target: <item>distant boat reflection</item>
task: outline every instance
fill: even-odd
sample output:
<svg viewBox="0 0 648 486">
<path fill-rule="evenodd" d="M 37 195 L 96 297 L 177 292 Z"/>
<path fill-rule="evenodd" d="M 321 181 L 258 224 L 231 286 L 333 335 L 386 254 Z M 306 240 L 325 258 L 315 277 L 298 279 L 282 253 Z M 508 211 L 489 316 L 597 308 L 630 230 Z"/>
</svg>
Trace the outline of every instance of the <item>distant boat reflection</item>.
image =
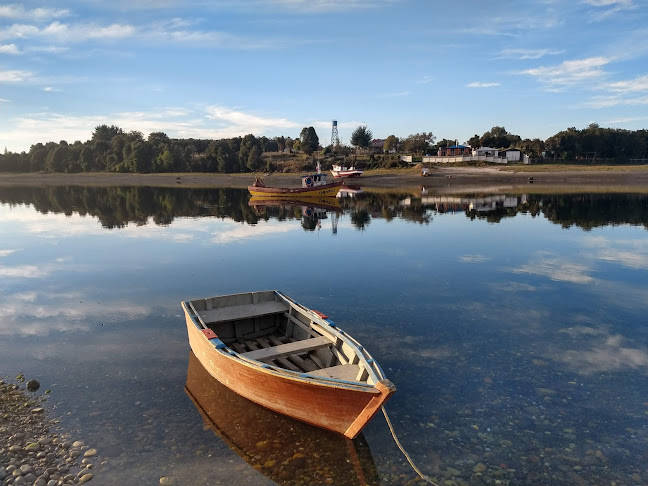
<svg viewBox="0 0 648 486">
<path fill-rule="evenodd" d="M 209 375 L 192 351 L 189 358 L 185 391 L 200 413 L 204 421 L 229 448 L 262 474 L 279 484 L 292 485 L 322 484 L 371 485 L 379 484 L 378 474 L 367 443 L 362 435 L 351 441 L 337 434 L 299 422 L 266 409 L 238 395 Z"/>
<path fill-rule="evenodd" d="M 321 221 L 328 218 L 327 212 L 334 212 L 334 234 L 337 220 L 337 214 L 342 211 L 339 201 L 336 197 L 312 197 L 300 199 L 293 198 L 266 198 L 254 196 L 250 198 L 248 205 L 252 206 L 258 215 L 268 215 L 268 208 L 278 208 L 279 211 L 296 210 L 300 213 L 303 230 L 312 231 L 316 229 L 321 229 Z"/>
</svg>

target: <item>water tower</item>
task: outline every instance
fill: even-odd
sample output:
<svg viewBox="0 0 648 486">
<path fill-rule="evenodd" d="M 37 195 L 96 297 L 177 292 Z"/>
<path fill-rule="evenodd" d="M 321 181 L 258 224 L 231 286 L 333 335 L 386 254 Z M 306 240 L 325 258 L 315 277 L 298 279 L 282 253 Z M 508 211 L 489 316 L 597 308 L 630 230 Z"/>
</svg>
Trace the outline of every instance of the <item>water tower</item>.
<svg viewBox="0 0 648 486">
<path fill-rule="evenodd" d="M 332 124 L 331 145 L 334 147 L 339 144 L 338 129 L 336 120 L 332 120 Z"/>
</svg>

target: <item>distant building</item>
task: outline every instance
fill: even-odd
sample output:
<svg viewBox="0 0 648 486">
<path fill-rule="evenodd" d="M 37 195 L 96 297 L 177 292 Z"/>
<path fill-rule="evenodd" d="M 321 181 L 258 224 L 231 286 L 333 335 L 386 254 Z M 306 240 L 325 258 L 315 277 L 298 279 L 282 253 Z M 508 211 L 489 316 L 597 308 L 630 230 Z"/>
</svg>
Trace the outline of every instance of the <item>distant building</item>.
<svg viewBox="0 0 648 486">
<path fill-rule="evenodd" d="M 370 147 L 373 153 L 383 153 L 384 151 L 384 146 L 386 139 L 375 139 L 371 141 Z"/>
<path fill-rule="evenodd" d="M 481 147 L 472 151 L 472 154 L 478 156 L 495 157 L 499 157 L 498 151 L 499 153 L 498 149 L 487 147 Z"/>
<path fill-rule="evenodd" d="M 471 155 L 472 151 L 471 147 L 463 145 L 454 145 L 443 148 L 438 150 L 438 156 L 450 156 L 467 155 Z"/>
</svg>

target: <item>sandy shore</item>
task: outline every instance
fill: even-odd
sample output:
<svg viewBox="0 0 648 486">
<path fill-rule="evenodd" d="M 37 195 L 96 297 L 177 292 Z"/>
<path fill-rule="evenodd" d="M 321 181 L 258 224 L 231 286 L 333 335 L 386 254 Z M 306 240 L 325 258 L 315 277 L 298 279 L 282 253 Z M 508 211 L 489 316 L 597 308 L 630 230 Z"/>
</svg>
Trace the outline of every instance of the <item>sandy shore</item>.
<svg viewBox="0 0 648 486">
<path fill-rule="evenodd" d="M 366 190 L 419 190 L 423 186 L 433 193 L 458 193 L 487 192 L 491 193 L 534 192 L 637 192 L 648 193 L 648 166 L 587 167 L 553 166 L 515 166 L 506 168 L 488 167 L 440 167 L 432 168 L 429 176 L 423 178 L 417 168 L 368 171 L 360 178 L 348 181 L 349 184 L 357 185 Z M 229 187 L 236 188 L 245 188 L 254 181 L 255 174 L 224 174 L 202 173 L 160 174 L 85 173 L 77 174 L 50 174 L 38 173 L 12 174 L 2 173 L 0 177 L 0 191 L 3 186 L 87 185 L 92 186 L 139 186 L 217 188 Z M 277 173 L 264 177 L 267 186 L 288 187 L 299 187 L 300 180 L 297 174 L 282 174 Z"/>
</svg>

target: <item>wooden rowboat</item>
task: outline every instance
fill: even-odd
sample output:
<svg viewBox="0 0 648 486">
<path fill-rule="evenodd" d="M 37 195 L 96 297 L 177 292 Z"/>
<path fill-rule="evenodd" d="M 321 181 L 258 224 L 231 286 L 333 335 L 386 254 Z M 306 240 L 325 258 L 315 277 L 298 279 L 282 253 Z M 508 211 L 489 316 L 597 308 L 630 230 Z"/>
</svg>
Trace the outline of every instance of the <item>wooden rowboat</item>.
<svg viewBox="0 0 648 486">
<path fill-rule="evenodd" d="M 369 447 L 361 432 L 353 441 L 338 434 L 300 422 L 261 406 L 235 393 L 210 375 L 194 354 L 190 351 L 188 364 L 185 391 L 197 409 L 206 425 L 235 453 L 260 473 L 281 485 L 312 484 L 343 484 L 347 486 L 359 486 L 380 485 L 380 479 Z M 231 468 L 228 461 L 223 467 Z"/>
<path fill-rule="evenodd" d="M 272 410 L 316 426 L 340 433 L 349 438 L 354 438 L 395 391 L 395 387 L 385 376 L 379 365 L 361 345 L 321 313 L 308 309 L 278 291 L 259 291 L 182 302 L 191 348 L 204 367 L 212 376 L 238 394 Z"/>
</svg>

